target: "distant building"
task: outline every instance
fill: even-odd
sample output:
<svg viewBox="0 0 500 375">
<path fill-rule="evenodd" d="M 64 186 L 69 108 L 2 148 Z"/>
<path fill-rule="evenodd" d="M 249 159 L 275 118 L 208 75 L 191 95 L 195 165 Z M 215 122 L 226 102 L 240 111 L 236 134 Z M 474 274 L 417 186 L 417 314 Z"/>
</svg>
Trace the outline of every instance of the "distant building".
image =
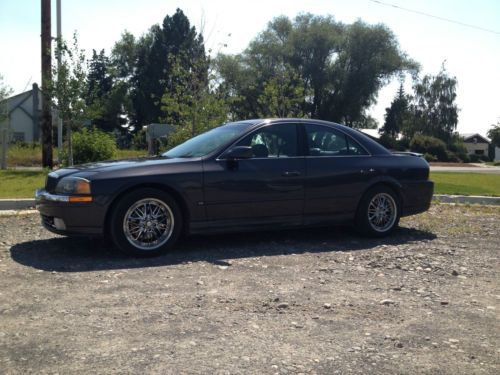
<svg viewBox="0 0 500 375">
<path fill-rule="evenodd" d="M 467 133 L 465 134 L 461 134 L 462 138 L 463 138 L 464 144 L 467 150 L 469 155 L 488 156 L 488 149 L 491 142 L 486 138 L 477 133 Z"/>
<path fill-rule="evenodd" d="M 41 92 L 36 83 L 34 83 L 31 90 L 22 93 L 8 98 L 1 103 L 9 117 L 9 142 L 21 141 L 31 143 L 40 141 L 41 134 L 40 125 L 41 101 Z M 0 124 L 0 128 L 7 126 L 7 119 Z"/>
</svg>

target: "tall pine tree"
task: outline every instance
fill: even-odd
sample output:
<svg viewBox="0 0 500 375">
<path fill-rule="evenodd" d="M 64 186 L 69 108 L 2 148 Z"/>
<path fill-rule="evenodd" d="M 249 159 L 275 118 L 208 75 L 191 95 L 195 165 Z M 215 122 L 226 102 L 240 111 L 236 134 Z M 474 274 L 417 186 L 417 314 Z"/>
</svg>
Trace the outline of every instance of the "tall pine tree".
<svg viewBox="0 0 500 375">
<path fill-rule="evenodd" d="M 186 57 L 184 70 L 199 70 L 195 73 L 201 81 L 206 81 L 208 63 L 201 63 L 207 60 L 205 52 L 203 37 L 190 24 L 188 19 L 181 10 L 177 9 L 176 13 L 172 16 L 166 16 L 162 25 L 156 25 L 151 28 L 148 34 L 141 39 L 137 48 L 137 64 L 132 81 L 132 101 L 135 113 L 133 121 L 136 126 L 140 126 L 159 121 L 163 114 L 161 107 L 161 99 L 171 84 L 173 72 L 172 56 L 181 55 Z"/>
</svg>

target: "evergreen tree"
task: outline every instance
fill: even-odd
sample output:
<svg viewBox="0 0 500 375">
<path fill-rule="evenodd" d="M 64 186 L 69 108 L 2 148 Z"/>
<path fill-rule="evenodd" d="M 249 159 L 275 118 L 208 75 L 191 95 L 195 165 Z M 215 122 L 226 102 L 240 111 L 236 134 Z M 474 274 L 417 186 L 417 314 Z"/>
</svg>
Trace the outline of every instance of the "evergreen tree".
<svg viewBox="0 0 500 375">
<path fill-rule="evenodd" d="M 405 123 L 408 119 L 409 103 L 408 96 L 404 93 L 403 84 L 401 83 L 396 96 L 389 107 L 386 110 L 384 126 L 380 130 L 379 132 L 384 135 L 388 136 L 393 139 L 396 139 L 399 133 L 403 130 Z"/>
<path fill-rule="evenodd" d="M 203 39 L 190 24 L 188 19 L 181 10 L 177 9 L 176 13 L 172 16 L 166 16 L 162 25 L 156 25 L 151 28 L 148 34 L 141 39 L 137 48 L 137 63 L 132 81 L 132 101 L 134 108 L 134 125 L 143 125 L 159 121 L 162 116 L 161 99 L 172 81 L 171 77 L 173 68 L 171 56 L 182 54 L 187 57 L 182 60 L 186 70 L 197 70 L 193 73 L 197 76 L 200 82 L 208 82 L 206 77 L 208 68 L 205 52 Z"/>
</svg>

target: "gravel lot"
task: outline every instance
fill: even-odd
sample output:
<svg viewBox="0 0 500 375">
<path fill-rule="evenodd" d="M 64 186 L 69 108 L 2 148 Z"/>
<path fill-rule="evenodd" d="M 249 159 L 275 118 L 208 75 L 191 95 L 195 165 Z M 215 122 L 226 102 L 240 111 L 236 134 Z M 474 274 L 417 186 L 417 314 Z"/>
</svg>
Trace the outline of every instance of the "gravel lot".
<svg viewBox="0 0 500 375">
<path fill-rule="evenodd" d="M 142 260 L 126 258 L 103 241 L 57 237 L 43 230 L 36 214 L 0 218 L 0 372 L 8 374 L 43 373 L 280 374 L 367 374 L 390 373 L 465 374 L 498 374 L 500 370 L 499 285 L 500 207 L 434 205 L 428 213 L 402 220 L 401 227 L 392 237 L 382 240 L 360 238 L 348 228 L 329 228 L 190 238 L 183 241 L 175 252 L 159 258 Z"/>
</svg>

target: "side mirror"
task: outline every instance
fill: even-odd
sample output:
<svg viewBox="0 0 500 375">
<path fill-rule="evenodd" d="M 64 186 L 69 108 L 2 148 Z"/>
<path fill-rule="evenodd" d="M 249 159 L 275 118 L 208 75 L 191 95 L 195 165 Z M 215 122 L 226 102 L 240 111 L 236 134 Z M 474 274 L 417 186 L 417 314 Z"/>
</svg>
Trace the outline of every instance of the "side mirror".
<svg viewBox="0 0 500 375">
<path fill-rule="evenodd" d="M 224 156 L 228 160 L 248 159 L 253 157 L 253 151 L 251 147 L 247 146 L 236 146 L 226 152 Z"/>
</svg>

